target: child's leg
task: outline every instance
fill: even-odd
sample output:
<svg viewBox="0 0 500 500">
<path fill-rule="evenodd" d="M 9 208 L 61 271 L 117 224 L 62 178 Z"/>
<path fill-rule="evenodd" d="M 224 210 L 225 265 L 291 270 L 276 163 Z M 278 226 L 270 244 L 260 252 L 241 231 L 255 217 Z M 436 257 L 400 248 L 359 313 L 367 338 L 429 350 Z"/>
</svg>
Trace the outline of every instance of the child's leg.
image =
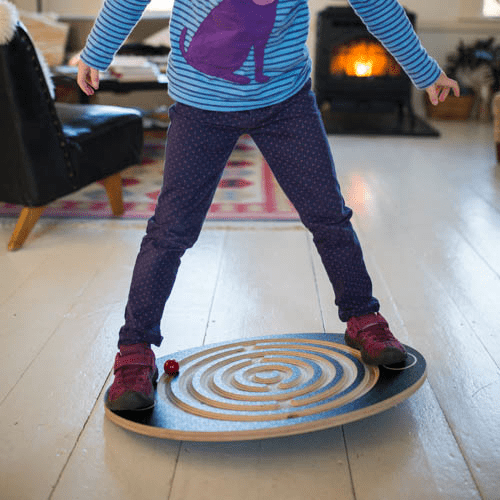
<svg viewBox="0 0 500 500">
<path fill-rule="evenodd" d="M 345 321 L 354 316 L 360 316 L 378 311 L 379 303 L 372 295 L 372 284 L 364 263 L 361 247 L 350 221 L 352 211 L 345 205 L 336 176 L 330 149 L 313 94 L 307 87 L 281 105 L 276 106 L 277 113 L 260 130 L 252 131 L 251 135 L 272 169 L 279 183 L 297 210 L 304 224 L 313 233 L 314 241 L 333 287 L 341 321 Z"/>
<path fill-rule="evenodd" d="M 348 345 L 360 350 L 363 360 L 370 364 L 390 364 L 400 362 L 405 359 L 406 353 L 404 346 L 393 336 L 386 321 L 378 312 L 379 304 L 372 294 L 372 285 L 365 266 L 359 242 L 350 222 L 352 211 L 345 206 L 337 180 L 330 149 L 314 96 L 306 86 L 302 91 L 281 105 L 275 106 L 272 114 L 261 129 L 255 129 L 252 135 L 275 174 L 278 181 L 298 211 L 304 224 L 311 230 L 315 243 L 334 289 L 340 319 L 347 322 L 345 340 Z"/>
<path fill-rule="evenodd" d="M 163 189 L 158 199 L 155 215 L 150 219 L 135 265 L 125 315 L 125 325 L 120 329 L 119 345 L 128 345 L 142 342 L 159 346 L 161 342 L 160 323 L 166 301 L 172 289 L 182 255 L 197 239 L 224 168 L 240 134 L 237 129 L 229 127 L 219 127 L 203 121 L 203 112 L 176 103 L 170 112 L 171 121 L 167 136 L 164 181 Z"/>
</svg>

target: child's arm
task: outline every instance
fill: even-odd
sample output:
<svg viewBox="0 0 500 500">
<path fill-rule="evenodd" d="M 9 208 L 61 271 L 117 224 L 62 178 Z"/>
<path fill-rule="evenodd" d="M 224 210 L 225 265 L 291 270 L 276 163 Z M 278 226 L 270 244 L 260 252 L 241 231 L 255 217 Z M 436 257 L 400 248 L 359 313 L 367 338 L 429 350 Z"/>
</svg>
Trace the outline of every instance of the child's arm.
<svg viewBox="0 0 500 500">
<path fill-rule="evenodd" d="M 453 90 L 455 96 L 458 97 L 460 96 L 460 92 L 458 83 L 454 80 L 447 77 L 444 72 L 443 72 L 435 83 L 426 89 L 430 101 L 433 105 L 437 105 L 439 102 L 443 102 L 448 96 L 451 90 Z"/>
<path fill-rule="evenodd" d="M 78 79 L 78 84 L 87 95 L 91 95 L 98 85 L 98 70 L 107 70 L 115 54 L 140 19 L 150 0 L 106 0 L 97 18 L 80 57 Z"/>
<path fill-rule="evenodd" d="M 94 94 L 95 90 L 97 90 L 99 86 L 99 71 L 89 66 L 81 60 L 78 63 L 78 71 L 77 82 L 79 86 L 86 95 L 90 96 Z"/>
<path fill-rule="evenodd" d="M 349 0 L 350 4 L 369 30 L 386 48 L 396 59 L 408 75 L 416 87 L 420 89 L 426 89 L 432 103 L 437 104 L 439 100 L 444 101 L 452 88 L 458 96 L 458 84 L 445 75 L 435 60 L 430 57 L 422 45 L 406 13 L 397 0 Z"/>
</svg>

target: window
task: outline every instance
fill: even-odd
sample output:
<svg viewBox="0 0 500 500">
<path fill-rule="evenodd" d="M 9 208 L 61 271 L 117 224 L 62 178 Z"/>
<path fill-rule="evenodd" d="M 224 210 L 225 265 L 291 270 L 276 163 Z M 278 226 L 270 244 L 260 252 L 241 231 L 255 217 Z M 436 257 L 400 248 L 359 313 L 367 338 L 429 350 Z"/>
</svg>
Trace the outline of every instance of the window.
<svg viewBox="0 0 500 500">
<path fill-rule="evenodd" d="M 173 6 L 174 0 L 151 0 L 150 4 L 146 7 L 146 12 L 160 12 L 171 11 Z"/>
<path fill-rule="evenodd" d="M 483 12 L 482 12 L 485 17 L 500 17 L 500 1 L 498 0 L 483 0 Z"/>
</svg>

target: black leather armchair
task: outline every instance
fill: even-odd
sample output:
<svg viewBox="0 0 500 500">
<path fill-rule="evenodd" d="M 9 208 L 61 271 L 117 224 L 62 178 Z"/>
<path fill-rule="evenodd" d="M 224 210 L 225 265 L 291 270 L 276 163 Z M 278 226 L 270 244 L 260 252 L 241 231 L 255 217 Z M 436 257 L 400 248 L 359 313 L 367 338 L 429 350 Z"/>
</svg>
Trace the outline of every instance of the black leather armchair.
<svg viewBox="0 0 500 500">
<path fill-rule="evenodd" d="M 120 171 L 126 167 L 140 162 L 143 145 L 143 131 L 141 114 L 138 110 L 111 106 L 67 104 L 54 102 L 47 84 L 47 80 L 31 40 L 23 25 L 17 21 L 12 39 L 0 46 L 0 201 L 24 206 L 8 246 L 10 251 L 20 248 L 41 215 L 46 205 L 59 198 L 76 191 L 96 181 L 103 181 L 109 198 L 114 215 L 121 215 L 123 211 Z"/>
</svg>

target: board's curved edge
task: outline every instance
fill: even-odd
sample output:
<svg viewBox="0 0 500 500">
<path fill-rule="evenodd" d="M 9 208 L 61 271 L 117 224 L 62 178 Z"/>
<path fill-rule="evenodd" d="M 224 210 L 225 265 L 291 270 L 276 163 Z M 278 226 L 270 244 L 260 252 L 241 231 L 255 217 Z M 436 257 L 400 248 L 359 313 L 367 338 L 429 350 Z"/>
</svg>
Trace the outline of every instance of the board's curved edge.
<svg viewBox="0 0 500 500">
<path fill-rule="evenodd" d="M 284 426 L 259 429 L 221 432 L 205 431 L 207 432 L 182 431 L 147 425 L 132 421 L 117 414 L 105 407 L 106 417 L 115 424 L 129 431 L 146 436 L 181 441 L 208 442 L 221 442 L 254 440 L 276 438 L 324 430 L 360 420 L 381 413 L 394 407 L 406 400 L 418 390 L 424 383 L 427 377 L 427 364 L 419 379 L 412 385 L 405 390 L 391 397 L 373 405 L 333 417 Z"/>
</svg>

